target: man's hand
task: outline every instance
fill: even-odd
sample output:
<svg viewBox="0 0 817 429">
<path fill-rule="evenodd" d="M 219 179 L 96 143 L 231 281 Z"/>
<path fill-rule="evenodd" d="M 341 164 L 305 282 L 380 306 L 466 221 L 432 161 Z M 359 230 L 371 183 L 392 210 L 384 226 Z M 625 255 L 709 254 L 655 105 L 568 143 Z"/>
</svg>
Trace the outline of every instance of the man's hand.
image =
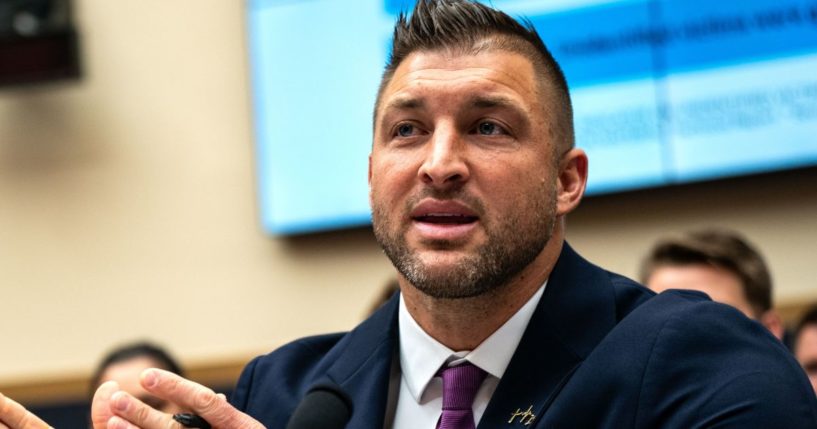
<svg viewBox="0 0 817 429">
<path fill-rule="evenodd" d="M 20 404 L 5 396 L 0 393 L 0 429 L 48 429 L 52 427 L 27 410 Z"/>
<path fill-rule="evenodd" d="M 231 406 L 223 395 L 217 394 L 210 389 L 167 371 L 156 369 L 147 369 L 140 375 L 142 387 L 151 394 L 174 403 L 201 416 L 211 424 L 214 429 L 265 429 L 262 424 Z M 172 415 L 163 413 L 148 406 L 134 397 L 120 390 L 116 382 L 108 382 L 101 385 L 95 394 L 92 405 L 92 420 L 94 429 L 184 429 L 182 425 L 172 419 Z"/>
</svg>

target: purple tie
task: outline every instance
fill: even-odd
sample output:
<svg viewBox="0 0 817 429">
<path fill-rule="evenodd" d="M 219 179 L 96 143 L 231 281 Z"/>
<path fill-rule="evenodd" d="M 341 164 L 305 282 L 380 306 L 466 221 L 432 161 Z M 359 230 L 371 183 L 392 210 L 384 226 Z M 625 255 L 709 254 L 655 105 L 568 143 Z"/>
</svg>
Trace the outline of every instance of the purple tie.
<svg viewBox="0 0 817 429">
<path fill-rule="evenodd" d="M 457 366 L 445 368 L 442 372 L 443 386 L 442 413 L 437 429 L 475 429 L 475 421 L 472 409 L 473 402 L 479 388 L 486 375 L 485 371 L 467 362 Z"/>
</svg>

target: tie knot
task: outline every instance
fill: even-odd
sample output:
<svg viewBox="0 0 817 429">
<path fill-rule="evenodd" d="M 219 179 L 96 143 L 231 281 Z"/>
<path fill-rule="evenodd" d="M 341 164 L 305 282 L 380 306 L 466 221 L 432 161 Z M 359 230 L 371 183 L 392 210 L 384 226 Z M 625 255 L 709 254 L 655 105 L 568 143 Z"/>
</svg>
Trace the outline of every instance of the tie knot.
<svg viewBox="0 0 817 429">
<path fill-rule="evenodd" d="M 471 363 L 467 362 L 460 365 L 446 368 L 442 370 L 443 387 L 443 410 L 470 410 L 476 394 L 486 375 L 486 372 Z"/>
</svg>

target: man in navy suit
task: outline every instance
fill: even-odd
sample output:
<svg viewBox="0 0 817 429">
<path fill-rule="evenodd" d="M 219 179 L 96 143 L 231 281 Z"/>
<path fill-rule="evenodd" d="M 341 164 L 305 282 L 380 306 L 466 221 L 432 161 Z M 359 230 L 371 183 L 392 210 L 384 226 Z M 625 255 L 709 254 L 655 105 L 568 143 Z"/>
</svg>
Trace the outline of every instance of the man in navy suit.
<svg viewBox="0 0 817 429">
<path fill-rule="evenodd" d="M 783 347 L 765 329 L 736 311 L 695 292 L 670 291 L 657 296 L 640 285 L 588 263 L 565 243 L 565 217 L 581 202 L 587 178 L 588 161 L 584 152 L 574 146 L 570 99 L 564 76 L 535 31 L 500 12 L 472 2 L 420 0 L 410 16 L 398 19 L 392 53 L 381 83 L 375 108 L 373 145 L 369 161 L 370 195 L 375 236 L 399 272 L 400 293 L 351 333 L 300 339 L 250 363 L 241 377 L 231 405 L 210 390 L 156 369 L 143 373 L 143 385 L 150 392 L 199 413 L 217 428 L 284 428 L 307 393 L 316 386 L 333 386 L 352 403 L 347 428 L 458 428 L 574 428 L 817 427 L 817 402 L 801 369 Z M 93 416 L 96 427 L 174 428 L 170 416 L 150 409 L 108 383 L 96 393 Z"/>
</svg>

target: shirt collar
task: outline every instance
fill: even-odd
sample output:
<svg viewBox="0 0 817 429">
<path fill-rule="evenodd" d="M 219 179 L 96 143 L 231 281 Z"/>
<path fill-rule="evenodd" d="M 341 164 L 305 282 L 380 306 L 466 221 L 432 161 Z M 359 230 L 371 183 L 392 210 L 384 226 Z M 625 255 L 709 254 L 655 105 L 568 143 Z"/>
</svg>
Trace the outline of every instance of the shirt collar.
<svg viewBox="0 0 817 429">
<path fill-rule="evenodd" d="M 421 328 L 409 313 L 402 296 L 400 296 L 399 311 L 400 364 L 403 378 L 413 398 L 419 403 L 426 388 L 437 372 L 446 362 L 457 364 L 464 359 L 479 367 L 492 376 L 501 379 L 520 341 L 546 286 L 546 281 L 527 302 L 507 321 L 476 348 L 472 351 L 453 351 L 430 336 Z"/>
</svg>

